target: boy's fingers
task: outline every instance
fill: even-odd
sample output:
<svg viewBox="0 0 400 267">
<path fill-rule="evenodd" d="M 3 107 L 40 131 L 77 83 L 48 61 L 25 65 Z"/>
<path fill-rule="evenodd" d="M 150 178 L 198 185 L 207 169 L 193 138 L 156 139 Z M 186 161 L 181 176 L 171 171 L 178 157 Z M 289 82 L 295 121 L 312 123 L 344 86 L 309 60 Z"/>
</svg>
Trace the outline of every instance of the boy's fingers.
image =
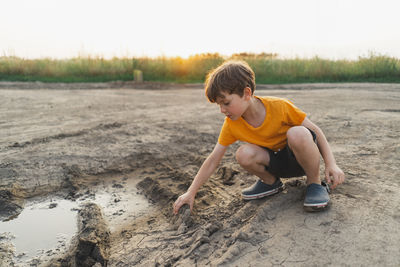
<svg viewBox="0 0 400 267">
<path fill-rule="evenodd" d="M 178 214 L 179 210 L 181 206 L 180 204 L 179 204 L 175 206 L 174 213 L 177 214 Z"/>
<path fill-rule="evenodd" d="M 328 184 L 332 184 L 332 181 L 330 177 L 328 175 L 326 179 Z"/>
<path fill-rule="evenodd" d="M 338 174 L 332 178 L 334 178 L 334 184 L 333 188 L 337 187 L 337 185 L 341 184 L 343 182 L 343 178 L 341 174 Z"/>
<path fill-rule="evenodd" d="M 174 207 L 174 214 L 177 214 L 180 208 L 181 204 L 180 203 L 180 199 L 179 198 L 175 201 L 174 205 L 173 209 Z"/>
<path fill-rule="evenodd" d="M 340 174 L 338 177 L 338 184 L 342 184 L 344 181 L 344 174 Z"/>
<path fill-rule="evenodd" d="M 328 184 L 331 184 L 331 180 L 330 177 L 329 172 L 325 172 L 325 178 Z"/>
<path fill-rule="evenodd" d="M 333 179 L 332 189 L 335 189 L 338 184 L 338 179 Z"/>
<path fill-rule="evenodd" d="M 192 214 L 193 206 L 193 202 L 191 202 L 189 206 L 190 206 L 190 210 Z"/>
</svg>

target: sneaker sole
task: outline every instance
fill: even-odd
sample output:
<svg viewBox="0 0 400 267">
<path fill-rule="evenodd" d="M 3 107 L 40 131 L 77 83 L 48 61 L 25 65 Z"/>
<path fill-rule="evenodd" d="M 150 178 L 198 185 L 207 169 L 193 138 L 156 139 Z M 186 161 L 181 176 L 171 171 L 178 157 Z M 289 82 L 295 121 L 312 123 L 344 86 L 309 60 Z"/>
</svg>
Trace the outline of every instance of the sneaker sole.
<svg viewBox="0 0 400 267">
<path fill-rule="evenodd" d="M 242 193 L 242 198 L 245 200 L 251 200 L 258 199 L 273 195 L 278 193 L 284 190 L 285 186 L 283 184 L 282 186 L 273 190 L 267 192 L 251 195 L 243 195 Z"/>
<path fill-rule="evenodd" d="M 329 205 L 329 202 L 325 202 L 327 203 L 311 204 L 304 204 L 304 206 L 303 206 L 305 211 L 312 212 L 325 210 Z"/>
</svg>

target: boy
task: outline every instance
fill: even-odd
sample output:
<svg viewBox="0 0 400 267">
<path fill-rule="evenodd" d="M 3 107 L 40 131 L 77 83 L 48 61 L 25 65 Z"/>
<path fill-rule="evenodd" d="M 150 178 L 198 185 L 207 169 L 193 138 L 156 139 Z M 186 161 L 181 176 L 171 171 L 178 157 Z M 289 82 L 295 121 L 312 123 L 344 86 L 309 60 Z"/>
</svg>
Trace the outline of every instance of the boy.
<svg viewBox="0 0 400 267">
<path fill-rule="evenodd" d="M 320 153 L 325 161 L 325 177 L 327 182 L 332 184 L 332 189 L 344 182 L 344 173 L 337 165 L 326 138 L 320 128 L 308 119 L 305 113 L 286 100 L 274 97 L 258 97 L 253 95 L 255 87 L 255 74 L 247 63 L 240 61 L 228 61 L 214 70 L 208 75 L 205 88 L 207 97 L 210 102 L 219 104 L 221 113 L 226 115 L 217 143 L 212 152 L 203 163 L 188 190 L 176 200 L 173 206 L 176 215 L 182 205 L 188 204 L 192 212 L 195 196 L 201 185 L 205 183 L 215 170 L 227 149 L 229 145 L 238 140 L 246 142 L 236 150 L 236 159 L 241 166 L 250 173 L 256 175 L 259 179 L 254 185 L 242 191 L 242 198 L 246 200 L 261 198 L 283 191 L 284 186 L 280 178 L 296 177 L 306 175 L 307 186 L 304 207 L 306 211 L 318 211 L 327 207 L 329 201 L 328 186 L 319 179 Z"/>
</svg>

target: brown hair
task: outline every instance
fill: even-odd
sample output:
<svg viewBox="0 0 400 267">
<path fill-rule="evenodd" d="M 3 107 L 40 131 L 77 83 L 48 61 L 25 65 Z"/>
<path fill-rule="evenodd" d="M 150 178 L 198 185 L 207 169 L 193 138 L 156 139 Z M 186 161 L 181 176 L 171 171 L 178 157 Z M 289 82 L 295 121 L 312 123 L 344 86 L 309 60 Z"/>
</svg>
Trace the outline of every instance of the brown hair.
<svg viewBox="0 0 400 267">
<path fill-rule="evenodd" d="M 255 89 L 255 75 L 252 69 L 246 62 L 242 61 L 231 60 L 225 62 L 221 65 L 210 72 L 207 76 L 205 87 L 205 92 L 207 97 L 210 102 L 214 103 L 218 97 L 223 97 L 222 92 L 232 94 L 236 94 L 242 97 L 244 92 L 244 88 L 249 87 L 253 94 Z"/>
</svg>

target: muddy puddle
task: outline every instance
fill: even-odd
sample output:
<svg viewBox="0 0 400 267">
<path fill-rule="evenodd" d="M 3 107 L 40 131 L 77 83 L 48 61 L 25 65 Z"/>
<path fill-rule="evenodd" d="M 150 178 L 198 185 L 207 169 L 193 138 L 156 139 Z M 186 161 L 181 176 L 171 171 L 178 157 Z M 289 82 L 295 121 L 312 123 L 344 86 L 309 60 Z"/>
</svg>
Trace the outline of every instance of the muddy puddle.
<svg viewBox="0 0 400 267">
<path fill-rule="evenodd" d="M 5 220 L 0 222 L 0 249 L 8 250 L 11 255 L 11 262 L 17 266 L 35 266 L 50 259 L 58 256 L 68 250 L 74 237 L 78 234 L 78 211 L 87 203 L 94 203 L 100 208 L 109 230 L 113 232 L 120 226 L 142 215 L 151 209 L 151 205 L 145 197 L 138 192 L 135 180 L 120 176 L 109 180 L 96 181 L 96 177 L 91 177 L 81 180 L 85 185 L 71 197 L 71 193 L 63 195 L 34 197 L 26 200 L 22 212 Z"/>
<path fill-rule="evenodd" d="M 27 202 L 23 211 L 15 218 L 0 223 L 1 234 L 7 234 L 14 249 L 14 253 L 16 261 L 22 264 L 32 259 L 45 255 L 49 256 L 55 252 L 65 248 L 69 243 L 72 237 L 76 232 L 77 228 L 76 221 L 78 203 L 62 199 L 32 199 Z"/>
</svg>

